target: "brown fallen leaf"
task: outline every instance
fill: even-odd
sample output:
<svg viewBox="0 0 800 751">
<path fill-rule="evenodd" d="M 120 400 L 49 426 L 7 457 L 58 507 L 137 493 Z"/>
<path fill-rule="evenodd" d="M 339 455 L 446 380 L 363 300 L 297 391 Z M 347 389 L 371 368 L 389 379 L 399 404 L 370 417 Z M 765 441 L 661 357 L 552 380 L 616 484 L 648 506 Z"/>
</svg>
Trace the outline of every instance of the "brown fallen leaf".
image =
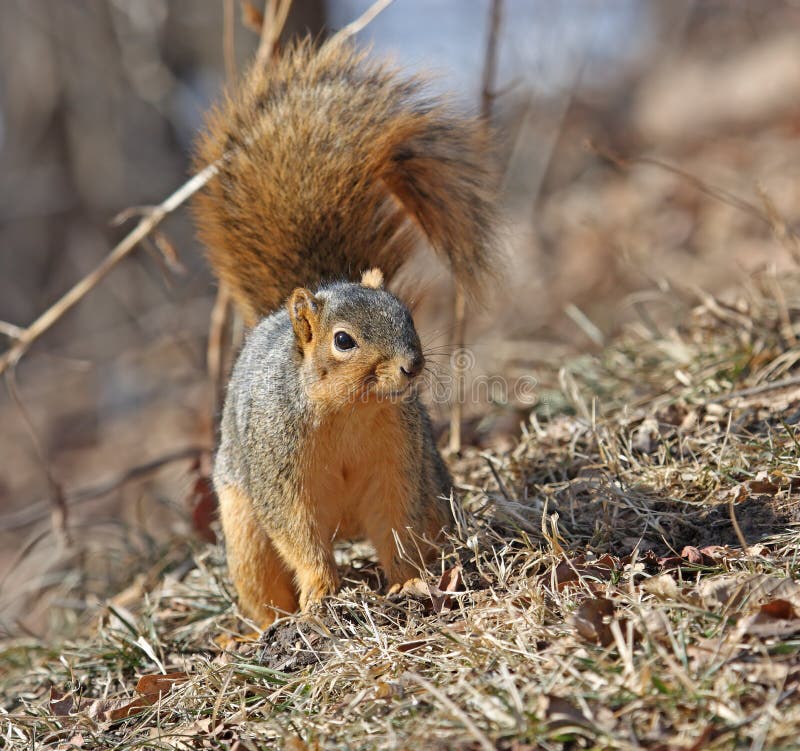
<svg viewBox="0 0 800 751">
<path fill-rule="evenodd" d="M 414 577 L 401 584 L 397 583 L 391 586 L 387 593 L 389 595 L 396 595 L 409 596 L 418 599 L 423 599 L 428 598 L 430 594 L 428 586 L 426 582 L 418 577 Z"/>
<path fill-rule="evenodd" d="M 562 590 L 567 586 L 581 581 L 584 577 L 604 581 L 610 580 L 612 576 L 622 565 L 620 560 L 613 556 L 606 554 L 595 560 L 587 560 L 585 555 L 581 554 L 570 560 L 564 559 L 556 567 L 554 573 L 555 583 L 558 589 Z M 540 580 L 542 584 L 549 584 L 554 576 L 550 573 L 545 573 Z"/>
<path fill-rule="evenodd" d="M 775 495 L 781 488 L 781 478 L 778 476 L 771 476 L 767 471 L 763 470 L 757 473 L 754 479 L 747 482 L 747 486 L 751 493 L 760 494 L 766 494 Z"/>
<path fill-rule="evenodd" d="M 49 708 L 52 715 L 56 717 L 64 717 L 68 716 L 72 713 L 74 706 L 74 697 L 72 692 L 61 692 L 53 686 L 50 690 Z"/>
<path fill-rule="evenodd" d="M 662 571 L 667 571 L 677 569 L 683 565 L 684 559 L 678 556 L 666 556 L 658 559 L 658 564 Z"/>
<path fill-rule="evenodd" d="M 216 517 L 217 503 L 210 478 L 204 475 L 199 475 L 194 483 L 187 502 L 192 514 L 192 525 L 193 529 L 201 539 L 212 544 L 216 542 L 216 535 L 211 525 Z"/>
<path fill-rule="evenodd" d="M 190 677 L 184 672 L 175 672 L 167 674 L 151 674 L 140 676 L 135 691 L 141 695 L 120 707 L 112 708 L 105 711 L 106 720 L 114 721 L 126 718 L 143 710 L 159 701 L 161 697 L 169 693 L 176 684 L 187 681 Z"/>
<path fill-rule="evenodd" d="M 432 638 L 423 638 L 425 639 L 420 639 L 403 642 L 397 645 L 396 649 L 401 652 L 409 652 L 429 644 L 436 640 Z"/>
<path fill-rule="evenodd" d="M 684 546 L 681 552 L 681 558 L 695 565 L 702 565 L 704 561 L 703 556 L 699 549 L 693 546 Z"/>
<path fill-rule="evenodd" d="M 705 560 L 710 563 L 718 563 L 735 554 L 728 546 L 718 545 L 709 545 L 699 549 L 699 551 Z M 741 554 L 737 550 L 737 554 Z"/>
<path fill-rule="evenodd" d="M 706 607 L 716 610 L 721 607 L 729 612 L 739 610 L 743 607 L 758 607 L 772 600 L 781 599 L 791 602 L 796 609 L 800 612 L 800 584 L 790 579 L 761 574 L 740 573 L 721 576 L 711 577 L 700 582 L 697 591 Z"/>
<path fill-rule="evenodd" d="M 670 570 L 683 567 L 687 564 L 694 566 L 713 566 L 730 557 L 735 555 L 727 546 L 711 545 L 700 548 L 688 545 L 683 547 L 679 556 L 669 556 L 658 559 L 658 564 L 662 570 Z"/>
<path fill-rule="evenodd" d="M 104 710 L 104 716 L 107 721 L 113 722 L 130 717 L 142 711 L 152 705 L 153 701 L 147 697 L 138 697 L 133 700 L 119 707 Z"/>
<path fill-rule="evenodd" d="M 84 746 L 85 740 L 82 734 L 78 733 L 71 737 L 68 741 L 58 744 L 57 751 L 70 751 L 73 749 L 82 749 Z"/>
<path fill-rule="evenodd" d="M 748 487 L 743 482 L 734 486 L 726 488 L 717 492 L 716 497 L 719 501 L 727 503 L 740 504 L 744 502 L 749 497 Z"/>
<path fill-rule="evenodd" d="M 399 683 L 380 680 L 376 682 L 375 689 L 375 699 L 384 700 L 389 700 L 393 698 L 402 698 L 404 694 L 403 688 Z"/>
<path fill-rule="evenodd" d="M 762 605 L 760 609 L 760 614 L 771 618 L 788 620 L 798 618 L 797 613 L 792 603 L 784 599 L 775 599 Z"/>
<path fill-rule="evenodd" d="M 465 590 L 464 588 L 461 565 L 457 565 L 445 571 L 440 578 L 437 587 L 429 587 L 430 595 L 434 612 L 440 613 L 444 610 L 449 610 L 454 599 L 449 594 Z"/>
<path fill-rule="evenodd" d="M 736 632 L 738 637 L 746 635 L 764 638 L 776 637 L 781 638 L 800 632 L 800 618 L 793 604 L 787 600 L 778 598 L 762 604 L 756 613 L 742 620 L 739 625 Z"/>
<path fill-rule="evenodd" d="M 188 681 L 189 677 L 187 673 L 181 671 L 177 671 L 166 674 L 147 674 L 140 677 L 137 683 L 136 691 L 144 695 L 157 694 L 167 694 L 176 684 Z"/>
<path fill-rule="evenodd" d="M 551 728 L 576 727 L 591 727 L 592 723 L 583 713 L 580 709 L 564 698 L 552 695 L 542 694 L 538 700 L 537 715 Z"/>
<path fill-rule="evenodd" d="M 612 601 L 601 597 L 587 599 L 582 602 L 570 619 L 571 623 L 581 637 L 591 642 L 598 643 L 605 648 L 615 641 L 608 622 L 614 615 L 614 605 Z"/>
</svg>

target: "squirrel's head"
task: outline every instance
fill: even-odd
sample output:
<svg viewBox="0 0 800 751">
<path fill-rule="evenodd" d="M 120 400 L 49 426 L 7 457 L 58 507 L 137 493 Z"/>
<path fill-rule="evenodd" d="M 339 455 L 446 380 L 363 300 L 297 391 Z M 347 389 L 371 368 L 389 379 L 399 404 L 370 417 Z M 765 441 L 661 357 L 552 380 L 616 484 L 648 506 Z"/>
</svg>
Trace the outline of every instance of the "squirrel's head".
<svg viewBox="0 0 800 751">
<path fill-rule="evenodd" d="M 408 308 L 396 297 L 382 288 L 382 273 L 373 269 L 364 273 L 361 283 L 337 283 L 325 286 L 315 293 L 303 288 L 295 289 L 288 300 L 288 309 L 297 344 L 306 366 L 307 392 L 312 399 L 330 408 L 338 408 L 361 402 L 389 401 L 407 395 L 411 384 L 422 371 L 425 363 L 418 335 Z"/>
</svg>

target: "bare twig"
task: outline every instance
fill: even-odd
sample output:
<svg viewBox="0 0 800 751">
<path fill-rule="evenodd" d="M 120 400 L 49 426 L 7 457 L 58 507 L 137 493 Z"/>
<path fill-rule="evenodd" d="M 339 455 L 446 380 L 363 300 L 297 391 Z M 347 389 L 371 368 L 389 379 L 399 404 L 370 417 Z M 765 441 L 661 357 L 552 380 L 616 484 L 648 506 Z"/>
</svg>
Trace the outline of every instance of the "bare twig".
<svg viewBox="0 0 800 751">
<path fill-rule="evenodd" d="M 226 285 L 220 282 L 210 320 L 206 358 L 207 369 L 211 387 L 211 414 L 209 422 L 212 444 L 216 435 L 216 418 L 222 398 L 222 384 L 225 372 L 225 333 L 228 327 L 231 310 L 231 299 L 229 290 Z M 223 45 L 225 60 L 226 78 L 229 86 L 233 84 L 237 75 L 234 42 L 234 25 L 235 21 L 234 0 L 225 0 L 224 34 Z M 263 16 L 261 22 L 261 31 L 268 24 Z"/>
<path fill-rule="evenodd" d="M 190 446 L 127 469 L 111 479 L 64 496 L 64 503 L 67 508 L 102 497 L 120 488 L 128 483 L 145 477 L 169 464 L 201 457 L 210 452 L 207 446 Z M 42 500 L 27 504 L 22 510 L 0 516 L 0 530 L 5 532 L 17 530 L 47 518 L 49 501 Z"/>
<path fill-rule="evenodd" d="M 654 166 L 683 178 L 702 193 L 751 215 L 769 227 L 778 241 L 785 247 L 795 260 L 800 259 L 800 238 L 781 216 L 761 185 L 757 185 L 756 190 L 765 207 L 765 209 L 722 188 L 712 185 L 677 166 L 656 158 L 644 156 L 629 158 L 620 155 L 610 149 L 589 141 L 588 146 L 592 151 L 621 169 L 629 169 L 632 164 L 641 164 Z"/>
<path fill-rule="evenodd" d="M 20 327 L 5 321 L 0 321 L 0 334 L 4 335 L 12 339 L 16 339 L 19 338 L 24 330 Z"/>
<path fill-rule="evenodd" d="M 237 74 L 235 52 L 235 0 L 224 0 L 223 31 L 223 54 L 227 81 L 230 83 L 236 79 Z"/>
<path fill-rule="evenodd" d="M 764 187 L 761 183 L 756 183 L 756 191 L 764 206 L 765 215 L 776 239 L 789 253 L 795 262 L 800 261 L 800 238 L 781 214 Z"/>
<path fill-rule="evenodd" d="M 39 462 L 47 478 L 50 489 L 49 505 L 53 529 L 58 539 L 65 544 L 69 544 L 70 540 L 67 525 L 68 516 L 66 503 L 62 484 L 57 479 L 51 465 L 46 456 L 32 419 L 20 396 L 16 379 L 16 368 L 10 368 L 4 373 L 8 392 L 22 419 Z"/>
<path fill-rule="evenodd" d="M 264 15 L 259 45 L 256 55 L 256 65 L 265 66 L 275 53 L 282 32 L 293 0 L 266 0 Z"/>
<path fill-rule="evenodd" d="M 461 430 L 463 418 L 463 409 L 465 385 L 464 380 L 466 376 L 463 358 L 453 356 L 451 363 L 455 385 L 454 401 L 451 407 L 449 443 L 448 447 L 450 452 L 457 453 L 461 451 Z M 453 301 L 454 338 L 453 345 L 455 353 L 463 352 L 466 332 L 466 296 L 462 285 L 456 282 Z"/>
<path fill-rule="evenodd" d="M 339 40 L 348 38 L 355 35 L 366 27 L 378 15 L 392 4 L 395 0 L 376 0 L 362 15 L 341 29 L 334 35 L 333 39 Z"/>
<path fill-rule="evenodd" d="M 729 517 L 735 532 L 735 533 L 744 553 L 747 553 L 749 547 L 746 539 L 738 522 L 735 511 L 735 499 L 732 495 L 728 502 Z"/>
<path fill-rule="evenodd" d="M 778 279 L 778 273 L 776 264 L 772 263 L 766 279 L 773 293 L 781 323 L 780 331 L 791 347 L 796 347 L 798 343 L 785 294 L 782 286 Z"/>
<path fill-rule="evenodd" d="M 719 403 L 728 401 L 732 399 L 758 395 L 772 391 L 795 386 L 800 386 L 800 376 L 793 376 L 780 380 L 730 392 L 726 394 L 718 396 L 705 400 L 705 404 Z"/>
<path fill-rule="evenodd" d="M 226 369 L 225 344 L 225 333 L 228 328 L 229 318 L 231 311 L 231 299 L 228 287 L 220 283 L 210 319 L 208 342 L 206 356 L 207 370 L 209 375 L 211 387 L 211 408 L 212 412 L 210 423 L 212 431 L 212 436 L 216 434 L 216 418 L 222 398 L 224 377 Z"/>
<path fill-rule="evenodd" d="M 502 17 L 502 0 L 492 0 L 490 12 L 490 19 L 482 78 L 481 107 L 481 114 L 487 126 L 491 116 L 493 104 L 496 97 L 495 83 L 498 55 L 497 45 Z"/>
<path fill-rule="evenodd" d="M 220 284 L 211 315 L 206 359 L 211 385 L 211 417 L 210 424 L 213 437 L 216 433 L 216 417 L 222 397 L 222 386 L 226 370 L 225 343 L 225 335 L 233 309 L 230 291 L 224 284 Z M 257 65 L 267 65 L 276 52 L 279 39 L 284 27 L 292 4 L 292 0 L 267 0 L 262 18 L 260 43 L 256 55 Z M 226 75 L 230 85 L 236 74 L 232 37 L 233 15 L 233 0 L 226 0 L 226 22 L 230 27 L 226 32 L 225 52 L 226 56 Z"/>
<path fill-rule="evenodd" d="M 485 126 L 488 130 L 491 117 L 492 106 L 495 98 L 494 87 L 497 63 L 497 44 L 502 14 L 502 0 L 491 0 L 490 18 L 482 79 L 481 104 L 481 115 Z M 452 365 L 456 388 L 455 398 L 451 409 L 449 451 L 457 454 L 461 449 L 461 429 L 463 418 L 464 388 L 465 370 L 460 358 L 454 358 Z M 454 336 L 453 344 L 456 351 L 464 350 L 466 331 L 466 295 L 462 285 L 456 282 L 453 301 Z"/>
<path fill-rule="evenodd" d="M 190 179 L 142 219 L 137 225 L 109 254 L 95 269 L 77 283 L 61 298 L 43 313 L 32 323 L 18 334 L 14 343 L 0 358 L 0 374 L 14 366 L 36 340 L 47 331 L 67 312 L 93 289 L 117 265 L 167 216 L 174 211 L 218 173 L 219 166 L 229 155 L 225 155 L 221 159 L 205 168 Z"/>
<path fill-rule="evenodd" d="M 45 528 L 34 533 L 29 539 L 25 541 L 21 547 L 16 553 L 0 579 L 0 593 L 4 589 L 11 575 L 17 570 L 19 565 L 25 560 L 40 542 L 48 537 L 52 530 Z M 46 517 L 46 512 L 42 517 Z"/>
</svg>

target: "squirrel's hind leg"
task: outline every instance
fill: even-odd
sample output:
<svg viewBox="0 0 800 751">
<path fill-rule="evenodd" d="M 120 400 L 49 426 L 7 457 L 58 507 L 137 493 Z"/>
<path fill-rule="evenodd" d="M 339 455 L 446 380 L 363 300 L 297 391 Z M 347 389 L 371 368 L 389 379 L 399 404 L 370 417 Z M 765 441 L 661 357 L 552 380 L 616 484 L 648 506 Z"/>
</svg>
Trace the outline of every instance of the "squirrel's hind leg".
<svg viewBox="0 0 800 751">
<path fill-rule="evenodd" d="M 254 502 L 241 489 L 234 486 L 224 486 L 218 490 L 221 517 L 226 543 L 229 570 L 237 592 L 242 611 L 256 620 L 261 628 L 265 628 L 284 612 L 295 612 L 298 608 L 298 597 L 291 574 L 275 549 L 269 537 L 254 514 Z"/>
</svg>

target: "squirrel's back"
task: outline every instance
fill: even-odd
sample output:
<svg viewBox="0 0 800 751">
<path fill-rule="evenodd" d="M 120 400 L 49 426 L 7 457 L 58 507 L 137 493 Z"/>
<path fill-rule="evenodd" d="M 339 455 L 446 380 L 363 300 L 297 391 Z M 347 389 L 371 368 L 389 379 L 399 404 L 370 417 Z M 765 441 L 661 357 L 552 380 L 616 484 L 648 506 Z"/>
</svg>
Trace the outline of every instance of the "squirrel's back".
<svg viewBox="0 0 800 751">
<path fill-rule="evenodd" d="M 337 278 L 357 279 L 366 268 L 379 267 L 389 281 L 417 244 L 420 229 L 433 248 L 447 259 L 459 281 L 469 289 L 492 271 L 495 229 L 494 180 L 488 165 L 484 131 L 480 121 L 455 115 L 440 100 L 425 93 L 423 81 L 403 78 L 389 67 L 370 60 L 346 42 L 332 41 L 317 48 L 306 39 L 266 65 L 253 69 L 210 115 L 195 152 L 198 167 L 224 158 L 217 175 L 196 202 L 197 221 L 213 267 L 251 324 L 281 305 L 294 287 L 311 286 Z"/>
</svg>

